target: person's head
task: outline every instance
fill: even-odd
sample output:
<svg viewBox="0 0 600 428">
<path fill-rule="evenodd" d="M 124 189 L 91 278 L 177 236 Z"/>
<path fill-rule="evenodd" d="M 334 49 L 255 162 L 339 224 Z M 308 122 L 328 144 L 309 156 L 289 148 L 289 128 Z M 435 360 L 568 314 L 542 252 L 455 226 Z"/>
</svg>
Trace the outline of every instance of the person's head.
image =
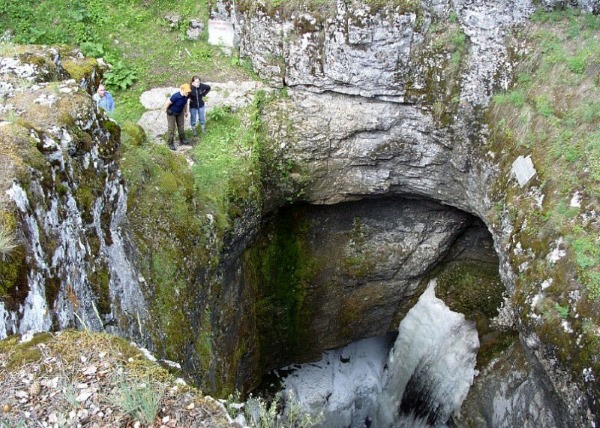
<svg viewBox="0 0 600 428">
<path fill-rule="evenodd" d="M 191 91 L 191 88 L 189 84 L 185 83 L 180 86 L 180 91 L 181 95 L 186 96 L 188 96 Z"/>
<path fill-rule="evenodd" d="M 98 87 L 97 92 L 100 97 L 104 97 L 106 93 L 105 85 L 101 84 Z"/>
<path fill-rule="evenodd" d="M 199 76 L 193 76 L 191 80 L 191 84 L 196 87 L 199 87 L 201 80 Z"/>
</svg>

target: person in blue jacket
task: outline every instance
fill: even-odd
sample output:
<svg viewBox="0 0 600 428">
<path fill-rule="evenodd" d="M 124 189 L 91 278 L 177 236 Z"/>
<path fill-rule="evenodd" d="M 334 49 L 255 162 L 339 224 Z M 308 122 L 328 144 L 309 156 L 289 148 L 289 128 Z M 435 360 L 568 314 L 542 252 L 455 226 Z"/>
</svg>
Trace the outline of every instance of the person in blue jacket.
<svg viewBox="0 0 600 428">
<path fill-rule="evenodd" d="M 181 86 L 179 91 L 174 93 L 164 104 L 163 109 L 167 115 L 168 128 L 167 133 L 168 141 L 168 145 L 171 150 L 176 150 L 176 147 L 174 143 L 174 134 L 175 124 L 177 126 L 180 144 L 187 144 L 184 133 L 184 123 L 185 119 L 189 114 L 189 96 L 192 88 L 186 83 Z"/>
<path fill-rule="evenodd" d="M 114 105 L 114 100 L 110 92 L 108 92 L 103 84 L 99 84 L 97 91 L 93 96 L 93 99 L 96 103 L 98 108 L 104 109 L 107 113 L 112 114 L 114 111 L 115 106 Z"/>
</svg>

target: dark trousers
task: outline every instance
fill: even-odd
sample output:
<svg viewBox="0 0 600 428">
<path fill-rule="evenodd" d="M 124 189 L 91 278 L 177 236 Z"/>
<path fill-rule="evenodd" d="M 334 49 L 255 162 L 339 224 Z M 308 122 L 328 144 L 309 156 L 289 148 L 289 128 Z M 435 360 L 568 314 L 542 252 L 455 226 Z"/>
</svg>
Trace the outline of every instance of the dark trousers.
<svg viewBox="0 0 600 428">
<path fill-rule="evenodd" d="M 167 136 L 168 134 L 168 143 L 171 144 L 173 143 L 175 125 L 177 125 L 178 133 L 180 142 L 185 139 L 184 130 L 184 122 L 185 116 L 183 112 L 178 115 L 167 115 L 168 127 Z"/>
</svg>

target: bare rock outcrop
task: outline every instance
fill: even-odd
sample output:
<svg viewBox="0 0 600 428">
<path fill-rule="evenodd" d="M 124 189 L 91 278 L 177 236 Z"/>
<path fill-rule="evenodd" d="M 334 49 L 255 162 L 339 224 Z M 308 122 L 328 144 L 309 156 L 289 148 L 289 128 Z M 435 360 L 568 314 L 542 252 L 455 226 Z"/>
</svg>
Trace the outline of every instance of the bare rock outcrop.
<svg viewBox="0 0 600 428">
<path fill-rule="evenodd" d="M 126 200 L 124 185 L 116 160 L 121 128 L 95 107 L 90 94 L 82 88 L 93 86 L 102 75 L 94 60 L 85 59 L 78 51 L 34 46 L 14 46 L 15 54 L 0 59 L 0 73 L 3 78 L 3 98 L 0 107 L 0 136 L 4 167 L 0 172 L 1 193 L 7 210 L 20 227 L 16 230 L 19 246 L 15 253 L 3 256 L 3 293 L 8 297 L 0 303 L 0 339 L 12 334 L 62 329 L 77 326 L 99 330 L 106 326 L 110 331 L 139 337 L 141 324 L 144 317 L 145 300 L 140 291 L 140 278 L 135 274 L 128 248 L 128 240 L 121 228 L 125 220 Z"/>
<path fill-rule="evenodd" d="M 541 380 L 538 385 L 561 399 L 568 417 L 556 424 L 588 425 L 597 420 L 599 386 L 592 368 L 597 366 L 593 357 L 574 363 L 565 358 L 559 363 L 555 355 L 561 352 L 549 333 L 544 342 L 535 331 L 546 323 L 540 316 L 519 318 L 535 298 L 521 302 L 515 289 L 520 276 L 537 256 L 551 259 L 551 251 L 561 251 L 560 242 L 549 242 L 536 253 L 531 249 L 523 250 L 518 230 L 528 224 L 513 224 L 508 207 L 502 208 L 501 192 L 512 194 L 525 184 L 515 182 L 515 169 L 509 167 L 500 147 L 491 145 L 486 110 L 494 90 L 509 87 L 515 77 L 507 37 L 512 28 L 525 24 L 536 7 L 531 1 L 470 1 L 452 0 L 402 4 L 406 6 L 370 9 L 358 2 L 337 2 L 337 7 L 327 11 L 290 10 L 271 8 L 260 2 L 256 8 L 237 10 L 234 17 L 240 40 L 240 53 L 250 57 L 257 72 L 274 86 L 288 86 L 289 99 L 280 101 L 268 114 L 284 120 L 269 120 L 269 131 L 284 158 L 294 165 L 294 177 L 302 190 L 297 199 L 318 204 L 333 204 L 365 198 L 399 195 L 415 195 L 436 200 L 476 215 L 486 223 L 493 235 L 503 278 L 517 325 L 531 361 L 543 369 L 531 374 Z M 588 12 L 598 11 L 598 1 L 560 2 L 543 2 L 548 7 L 574 5 Z M 570 292 L 570 307 L 585 306 L 583 294 Z M 533 184 L 526 192 L 543 200 L 542 190 Z M 534 283 L 547 284 L 544 272 Z M 577 282 L 571 275 L 556 280 Z"/>
</svg>

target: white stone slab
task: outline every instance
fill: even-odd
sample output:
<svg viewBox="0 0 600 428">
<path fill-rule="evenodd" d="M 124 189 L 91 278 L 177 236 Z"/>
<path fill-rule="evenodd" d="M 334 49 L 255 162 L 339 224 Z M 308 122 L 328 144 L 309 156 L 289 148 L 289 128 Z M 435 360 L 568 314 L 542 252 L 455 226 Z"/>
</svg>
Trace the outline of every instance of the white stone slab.
<svg viewBox="0 0 600 428">
<path fill-rule="evenodd" d="M 214 45 L 229 47 L 234 47 L 234 31 L 232 23 L 230 21 L 214 19 L 208 20 L 208 43 Z"/>
<path fill-rule="evenodd" d="M 513 162 L 511 171 L 515 176 L 518 182 L 520 187 L 523 187 L 531 178 L 535 176 L 536 172 L 530 155 L 526 157 L 520 156 Z"/>
<path fill-rule="evenodd" d="M 203 82 L 211 86 L 211 90 L 205 98 L 204 97 L 207 115 L 213 107 L 228 107 L 234 110 L 244 107 L 251 103 L 256 93 L 260 90 L 269 90 L 261 82 L 251 81 L 230 81 L 228 82 Z M 165 102 L 171 95 L 179 90 L 179 88 L 173 87 L 158 87 L 147 91 L 141 94 L 140 99 L 141 104 L 148 110 L 143 114 L 138 123 L 146 132 L 146 133 L 151 140 L 164 135 L 167 131 L 167 123 L 166 114 L 160 110 Z M 189 130 L 189 116 L 185 124 L 185 128 Z"/>
</svg>

